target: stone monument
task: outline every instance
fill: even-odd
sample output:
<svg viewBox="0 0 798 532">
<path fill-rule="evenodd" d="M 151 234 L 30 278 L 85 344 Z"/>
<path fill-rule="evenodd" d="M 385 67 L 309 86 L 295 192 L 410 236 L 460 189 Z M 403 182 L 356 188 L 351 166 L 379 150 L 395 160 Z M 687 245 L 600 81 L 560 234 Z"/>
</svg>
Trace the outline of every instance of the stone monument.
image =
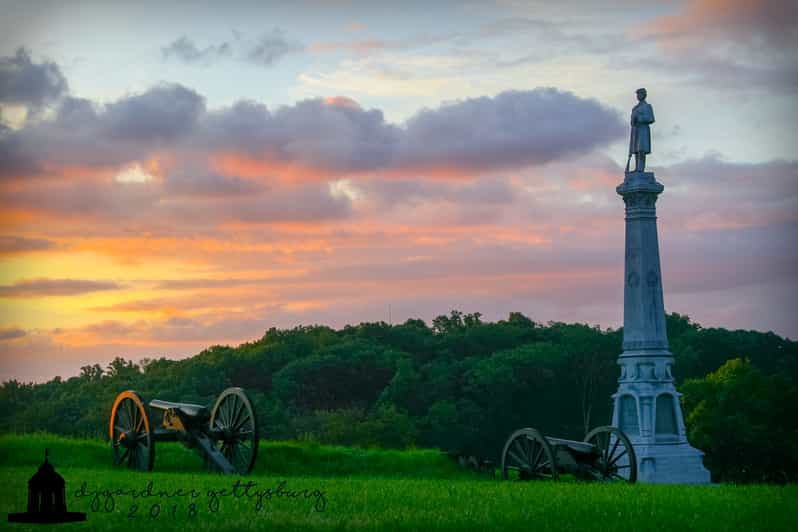
<svg viewBox="0 0 798 532">
<path fill-rule="evenodd" d="M 673 358 L 668 346 L 662 290 L 655 203 L 664 186 L 655 180 L 654 173 L 645 171 L 645 156 L 651 152 L 650 124 L 654 123 L 653 107 L 645 101 L 647 94 L 645 89 L 637 89 L 638 103 L 632 111 L 630 147 L 624 182 L 615 189 L 624 200 L 626 215 L 625 246 L 623 351 L 618 360 L 621 370 L 618 391 L 613 396 L 614 403 L 612 424 L 622 430 L 631 440 L 638 458 L 638 480 L 651 483 L 671 483 L 702 484 L 710 482 L 710 475 L 703 465 L 703 453 L 689 445 L 679 400 L 672 376 Z M 635 169 L 629 172 L 629 160 L 635 155 Z"/>
</svg>

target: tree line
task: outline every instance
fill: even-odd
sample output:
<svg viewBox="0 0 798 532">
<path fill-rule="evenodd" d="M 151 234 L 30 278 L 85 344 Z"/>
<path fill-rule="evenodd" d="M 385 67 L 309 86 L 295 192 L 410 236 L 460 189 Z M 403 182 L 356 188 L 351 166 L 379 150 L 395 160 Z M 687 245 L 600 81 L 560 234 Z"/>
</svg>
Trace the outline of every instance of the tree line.
<svg viewBox="0 0 798 532">
<path fill-rule="evenodd" d="M 215 345 L 186 360 L 146 359 L 138 363 L 117 357 L 106 368 L 96 364 L 82 367 L 80 376 L 35 384 L 11 380 L 0 385 L 0 433 L 46 431 L 51 433 L 106 438 L 111 405 L 118 392 L 133 388 L 147 401 L 153 398 L 210 404 L 226 386 L 245 387 L 254 404 L 263 438 L 305 440 L 347 445 L 395 448 L 434 447 L 451 452 L 497 460 L 505 439 L 516 428 L 532 426 L 551 436 L 581 440 L 589 428 L 610 423 L 612 410 L 611 395 L 616 391 L 622 331 L 579 324 L 537 323 L 522 314 L 513 312 L 504 321 L 484 322 L 479 313 L 465 314 L 454 310 L 427 323 L 412 319 L 394 326 L 381 322 L 352 325 L 337 330 L 324 326 L 301 326 L 291 329 L 269 329 L 261 339 L 234 347 Z M 669 314 L 665 319 L 690 442 L 706 453 L 705 462 L 717 482 L 798 481 L 798 343 L 770 333 L 702 327 L 683 315 Z"/>
</svg>

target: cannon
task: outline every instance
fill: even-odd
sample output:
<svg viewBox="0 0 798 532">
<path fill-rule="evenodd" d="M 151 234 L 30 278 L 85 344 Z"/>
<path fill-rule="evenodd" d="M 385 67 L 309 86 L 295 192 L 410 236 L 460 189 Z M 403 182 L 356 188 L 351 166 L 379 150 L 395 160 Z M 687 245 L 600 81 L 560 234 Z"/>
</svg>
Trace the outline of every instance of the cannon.
<svg viewBox="0 0 798 532">
<path fill-rule="evenodd" d="M 131 390 L 123 391 L 116 397 L 111 412 L 109 433 L 112 445 L 114 465 L 142 471 L 152 471 L 155 455 L 155 442 L 160 441 L 179 441 L 198 452 L 204 459 L 209 468 L 228 474 L 246 475 L 252 470 L 257 456 L 259 439 L 254 407 L 242 388 L 234 387 L 225 390 L 219 395 L 211 409 L 202 405 L 164 401 L 155 399 L 146 404 L 139 394 Z M 155 410 L 161 414 L 161 423 L 156 426 L 152 414 Z"/>
<path fill-rule="evenodd" d="M 558 479 L 561 473 L 571 474 L 578 479 L 609 482 L 616 481 L 635 483 L 637 478 L 637 462 L 634 449 L 628 437 L 618 428 L 610 426 L 602 426 L 590 431 L 582 442 L 558 438 L 546 437 L 534 428 L 523 428 L 512 433 L 505 444 L 501 457 L 501 469 L 502 479 L 523 480 Z"/>
</svg>

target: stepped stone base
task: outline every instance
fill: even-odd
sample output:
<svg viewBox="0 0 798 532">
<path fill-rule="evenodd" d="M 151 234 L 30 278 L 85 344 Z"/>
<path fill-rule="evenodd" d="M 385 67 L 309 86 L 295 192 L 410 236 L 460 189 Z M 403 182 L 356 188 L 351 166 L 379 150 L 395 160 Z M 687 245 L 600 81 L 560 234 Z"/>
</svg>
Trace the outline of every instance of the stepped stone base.
<svg viewBox="0 0 798 532">
<path fill-rule="evenodd" d="M 638 481 L 645 483 L 674 484 L 711 484 L 710 472 L 703 465 L 703 453 L 686 443 L 674 444 L 634 445 L 638 463 Z"/>
</svg>

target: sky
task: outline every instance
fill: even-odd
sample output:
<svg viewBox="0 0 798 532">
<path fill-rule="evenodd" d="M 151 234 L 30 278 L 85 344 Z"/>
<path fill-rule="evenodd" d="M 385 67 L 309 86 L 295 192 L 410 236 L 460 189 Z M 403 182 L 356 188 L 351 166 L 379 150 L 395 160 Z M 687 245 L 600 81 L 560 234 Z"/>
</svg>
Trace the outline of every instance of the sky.
<svg viewBox="0 0 798 532">
<path fill-rule="evenodd" d="M 702 326 L 764 331 L 798 339 L 798 163 L 796 159 L 798 106 L 798 5 L 790 0 L 396 2 L 332 0 L 309 2 L 20 2 L 0 0 L 0 347 L 0 380 L 41 381 L 78 374 L 81 366 L 123 358 L 184 358 L 212 345 L 235 345 L 260 338 L 269 328 L 431 319 L 456 309 L 494 321 L 519 311 L 538 322 L 560 321 L 618 328 L 623 320 L 624 203 L 616 193 L 627 157 L 630 113 L 637 88 L 645 86 L 656 115 L 648 164 L 665 188 L 657 204 L 665 311 L 685 314 Z"/>
</svg>

